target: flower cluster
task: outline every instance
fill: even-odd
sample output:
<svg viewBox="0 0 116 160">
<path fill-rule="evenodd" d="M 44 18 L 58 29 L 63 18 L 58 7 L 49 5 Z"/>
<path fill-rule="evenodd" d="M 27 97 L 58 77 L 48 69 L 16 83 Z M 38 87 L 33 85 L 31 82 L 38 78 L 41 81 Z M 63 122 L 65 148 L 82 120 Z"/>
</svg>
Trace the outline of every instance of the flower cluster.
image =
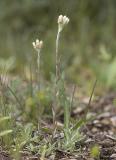
<svg viewBox="0 0 116 160">
<path fill-rule="evenodd" d="M 43 46 L 43 41 L 39 41 L 37 38 L 36 41 L 32 43 L 33 46 L 36 51 L 40 51 Z"/>
<path fill-rule="evenodd" d="M 58 27 L 59 31 L 60 32 L 61 32 L 65 25 L 69 23 L 69 18 L 66 16 L 60 15 L 58 18 L 58 25 L 59 29 Z"/>
</svg>

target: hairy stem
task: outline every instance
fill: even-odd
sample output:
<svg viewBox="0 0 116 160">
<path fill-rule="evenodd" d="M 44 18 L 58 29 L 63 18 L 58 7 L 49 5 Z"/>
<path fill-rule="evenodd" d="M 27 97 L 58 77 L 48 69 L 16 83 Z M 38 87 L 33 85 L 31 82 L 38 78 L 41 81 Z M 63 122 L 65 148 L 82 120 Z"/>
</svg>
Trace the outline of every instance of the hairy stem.
<svg viewBox="0 0 116 160">
<path fill-rule="evenodd" d="M 32 66 L 30 61 L 30 96 L 33 97 L 33 81 L 32 70 Z"/>
<path fill-rule="evenodd" d="M 37 61 L 38 68 L 37 72 L 38 76 L 37 75 L 38 79 L 38 88 L 40 91 L 40 50 L 38 50 L 38 54 Z"/>
<path fill-rule="evenodd" d="M 54 129 L 54 135 L 57 127 L 56 116 L 56 109 L 58 104 L 57 103 L 57 98 L 58 90 L 57 83 L 59 79 L 59 69 L 60 71 L 59 66 L 60 68 L 59 63 L 59 53 L 58 55 L 59 42 L 60 34 L 59 29 L 57 34 L 56 41 L 56 58 L 55 56 L 56 60 L 56 75 L 55 79 L 54 94 L 55 95 L 54 102 L 52 108 L 53 119 Z"/>
<path fill-rule="evenodd" d="M 59 44 L 60 32 L 58 30 L 56 41 L 56 85 L 58 80 L 59 80 L 59 75 L 60 77 L 59 73 L 60 71 L 59 60 L 59 56 L 58 52 Z"/>
</svg>

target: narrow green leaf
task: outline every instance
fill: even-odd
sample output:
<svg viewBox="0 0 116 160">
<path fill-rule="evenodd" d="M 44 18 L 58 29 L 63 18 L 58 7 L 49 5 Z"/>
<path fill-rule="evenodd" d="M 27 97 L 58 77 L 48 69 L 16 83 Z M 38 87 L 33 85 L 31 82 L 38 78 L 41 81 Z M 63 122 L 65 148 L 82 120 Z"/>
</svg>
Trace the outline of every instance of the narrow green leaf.
<svg viewBox="0 0 116 160">
<path fill-rule="evenodd" d="M 0 118 L 0 123 L 2 123 L 4 121 L 11 119 L 11 117 L 7 116 L 5 117 Z"/>
<path fill-rule="evenodd" d="M 13 130 L 6 130 L 1 132 L 0 133 L 0 137 L 2 137 L 9 134 L 13 132 Z"/>
<path fill-rule="evenodd" d="M 74 126 L 72 129 L 73 130 L 80 128 L 84 123 L 85 125 L 86 120 L 84 119 L 80 119 Z"/>
</svg>

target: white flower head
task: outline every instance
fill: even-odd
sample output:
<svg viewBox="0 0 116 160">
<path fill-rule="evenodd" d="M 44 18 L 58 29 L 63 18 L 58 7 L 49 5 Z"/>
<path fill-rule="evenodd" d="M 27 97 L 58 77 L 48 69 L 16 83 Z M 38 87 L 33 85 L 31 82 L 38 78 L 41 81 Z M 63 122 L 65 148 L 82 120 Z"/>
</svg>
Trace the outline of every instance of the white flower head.
<svg viewBox="0 0 116 160">
<path fill-rule="evenodd" d="M 65 25 L 69 23 L 69 18 L 66 16 L 60 15 L 58 18 L 58 25 L 59 29 L 58 27 L 59 31 L 60 32 L 61 32 Z"/>
<path fill-rule="evenodd" d="M 40 51 L 43 46 L 43 41 L 39 41 L 37 38 L 35 42 L 32 42 L 32 44 L 34 48 L 36 51 Z"/>
</svg>

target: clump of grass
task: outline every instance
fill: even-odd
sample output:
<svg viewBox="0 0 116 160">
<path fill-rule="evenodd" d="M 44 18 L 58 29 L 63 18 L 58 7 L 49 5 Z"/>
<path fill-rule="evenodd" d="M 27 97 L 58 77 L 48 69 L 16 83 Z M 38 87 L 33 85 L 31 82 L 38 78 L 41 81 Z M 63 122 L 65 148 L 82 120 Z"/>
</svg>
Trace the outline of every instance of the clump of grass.
<svg viewBox="0 0 116 160">
<path fill-rule="evenodd" d="M 95 145 L 91 148 L 90 153 L 91 153 L 91 157 L 95 158 L 97 160 L 98 159 L 99 160 L 100 156 L 100 149 L 98 145 Z"/>
</svg>

